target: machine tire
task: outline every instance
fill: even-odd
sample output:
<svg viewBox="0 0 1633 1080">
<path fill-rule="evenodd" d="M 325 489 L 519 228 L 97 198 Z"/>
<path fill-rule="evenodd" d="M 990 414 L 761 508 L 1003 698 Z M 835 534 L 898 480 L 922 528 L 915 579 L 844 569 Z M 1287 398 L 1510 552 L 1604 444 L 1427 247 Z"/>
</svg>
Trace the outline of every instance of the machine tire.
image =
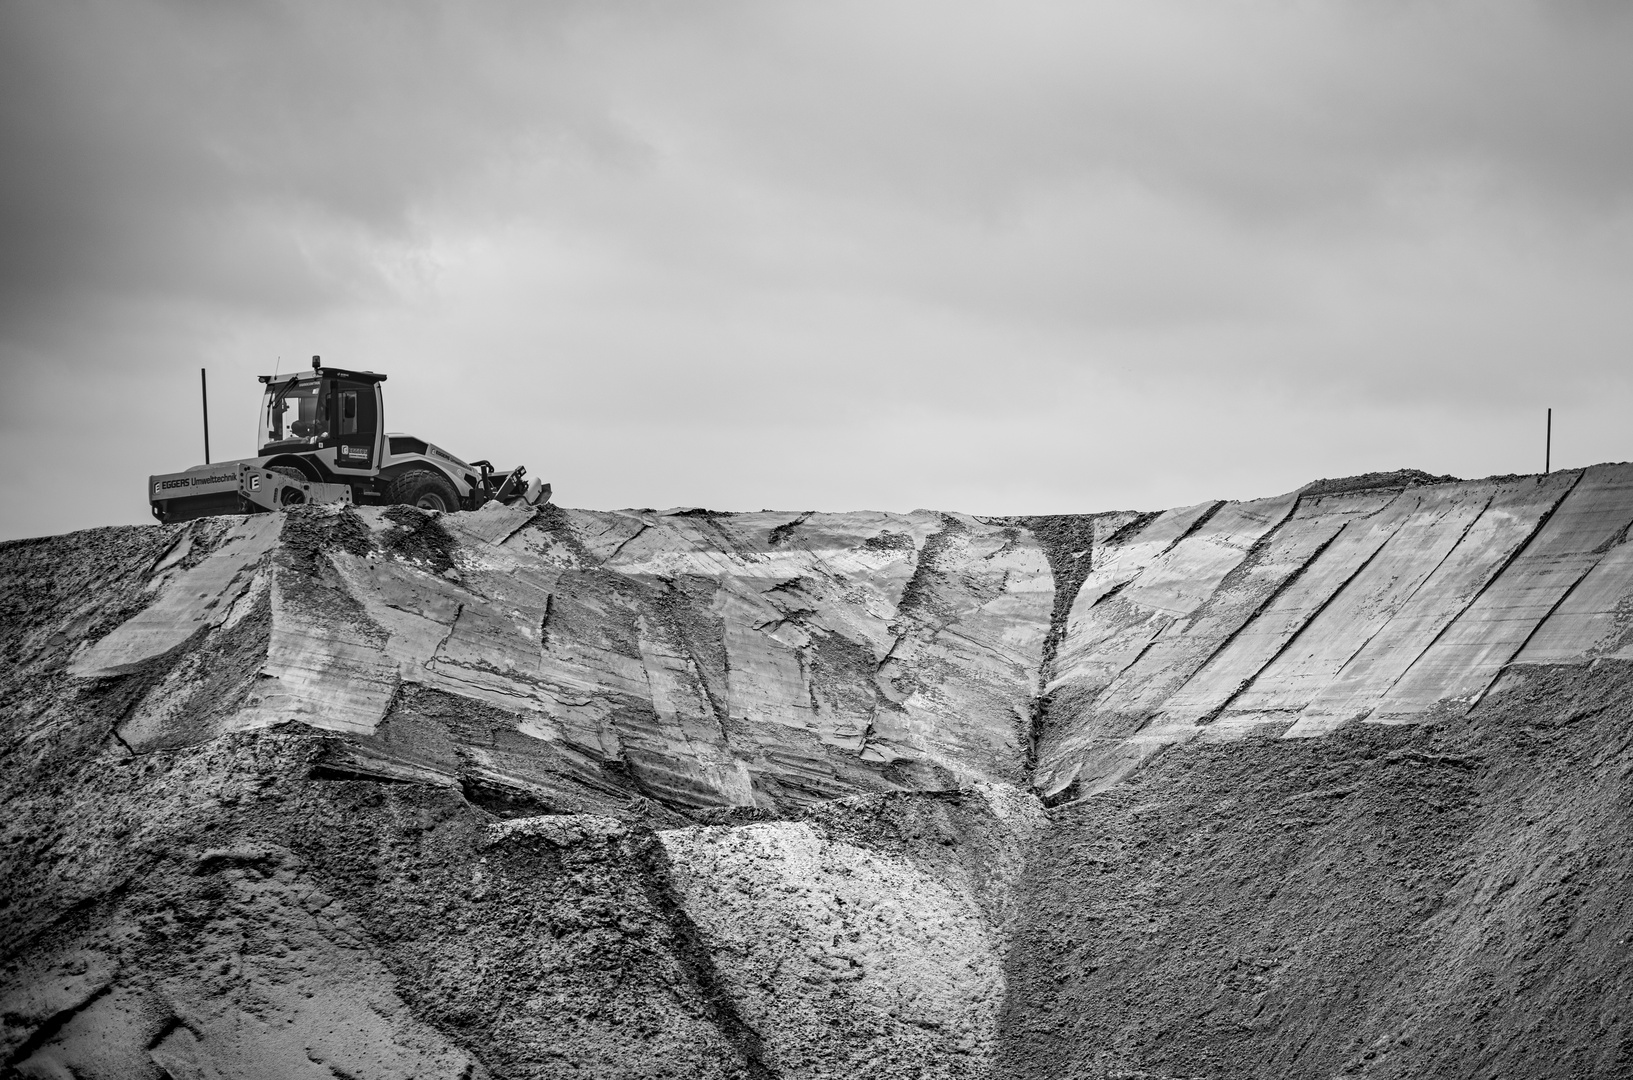
<svg viewBox="0 0 1633 1080">
<path fill-rule="evenodd" d="M 267 471 L 277 473 L 300 483 L 308 483 L 308 477 L 297 468 L 290 466 L 268 466 Z M 307 501 L 304 493 L 286 487 L 280 500 L 280 505 L 286 506 L 300 505 Z"/>
<path fill-rule="evenodd" d="M 388 501 L 395 505 L 410 505 L 422 510 L 456 511 L 461 508 L 457 491 L 452 483 L 440 473 L 425 469 L 411 469 L 400 474 L 391 480 L 388 490 Z"/>
</svg>

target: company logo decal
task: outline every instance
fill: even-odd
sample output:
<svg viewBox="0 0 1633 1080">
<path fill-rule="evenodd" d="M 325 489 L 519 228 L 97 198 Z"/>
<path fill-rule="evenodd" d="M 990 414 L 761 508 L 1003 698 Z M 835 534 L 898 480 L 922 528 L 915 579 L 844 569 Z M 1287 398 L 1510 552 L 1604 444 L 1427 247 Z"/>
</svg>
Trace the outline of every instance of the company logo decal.
<svg viewBox="0 0 1633 1080">
<path fill-rule="evenodd" d="M 175 489 L 203 487 L 226 483 L 237 484 L 237 473 L 228 471 L 201 475 L 187 474 L 155 482 L 154 487 L 155 494 Z"/>
</svg>

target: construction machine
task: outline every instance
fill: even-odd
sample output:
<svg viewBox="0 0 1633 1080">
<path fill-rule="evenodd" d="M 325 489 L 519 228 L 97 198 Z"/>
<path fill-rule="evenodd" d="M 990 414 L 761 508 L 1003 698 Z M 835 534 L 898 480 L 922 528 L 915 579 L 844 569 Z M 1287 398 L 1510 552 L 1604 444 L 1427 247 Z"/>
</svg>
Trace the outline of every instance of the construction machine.
<svg viewBox="0 0 1633 1080">
<path fill-rule="evenodd" d="M 495 469 L 489 461 L 466 462 L 436 445 L 410 435 L 384 432 L 383 374 L 326 367 L 314 355 L 310 372 L 258 377 L 265 384 L 255 457 L 200 466 L 148 478 L 151 511 L 162 522 L 178 522 L 211 515 L 260 513 L 313 504 L 406 505 L 443 512 L 475 509 L 490 501 L 541 506 L 550 499 L 551 485 L 527 479 L 525 468 Z"/>
</svg>

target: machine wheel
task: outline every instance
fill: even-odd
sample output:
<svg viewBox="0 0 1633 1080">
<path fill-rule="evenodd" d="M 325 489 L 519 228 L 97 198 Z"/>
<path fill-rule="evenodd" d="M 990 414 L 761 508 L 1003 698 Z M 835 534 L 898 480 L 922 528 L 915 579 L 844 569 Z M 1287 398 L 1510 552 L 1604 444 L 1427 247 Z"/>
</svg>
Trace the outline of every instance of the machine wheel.
<svg viewBox="0 0 1633 1080">
<path fill-rule="evenodd" d="M 451 512 L 460 509 L 458 493 L 451 482 L 439 473 L 424 469 L 412 469 L 402 473 L 391 480 L 388 490 L 388 500 L 391 504 L 413 506 L 419 509 Z"/>
<path fill-rule="evenodd" d="M 300 470 L 291 466 L 269 466 L 267 471 L 277 473 L 300 483 L 307 483 L 308 479 Z M 285 488 L 280 498 L 280 505 L 287 506 L 299 505 L 306 502 L 306 495 L 297 489 Z"/>
</svg>

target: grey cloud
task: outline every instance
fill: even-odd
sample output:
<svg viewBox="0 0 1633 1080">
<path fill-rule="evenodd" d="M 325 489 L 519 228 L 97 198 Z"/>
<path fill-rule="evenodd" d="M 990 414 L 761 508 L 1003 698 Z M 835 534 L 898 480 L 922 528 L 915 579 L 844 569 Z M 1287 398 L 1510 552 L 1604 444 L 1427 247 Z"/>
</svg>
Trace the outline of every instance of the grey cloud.
<svg viewBox="0 0 1633 1080">
<path fill-rule="evenodd" d="M 136 424 L 113 397 L 156 393 L 209 362 L 227 393 L 281 355 L 328 352 L 394 371 L 392 413 L 490 456 L 561 459 L 579 504 L 828 500 L 835 508 L 888 499 L 1010 510 L 1082 507 L 1086 462 L 1115 462 L 1117 499 L 1131 506 L 1272 489 L 1286 478 L 1270 432 L 1306 441 L 1289 470 L 1335 472 L 1407 465 L 1479 472 L 1541 398 L 1579 403 L 1600 429 L 1633 388 L 1623 354 L 1633 330 L 1625 294 L 1633 274 L 1633 9 L 1614 3 L 1106 0 L 1078 3 L 404 3 L 219 5 L 137 0 L 0 5 L 0 287 L 0 439 L 26 453 L 46 401 L 79 386 L 129 475 L 188 464 L 195 435 Z M 105 520 L 57 496 L 14 476 L 0 533 Z M 1582 453 L 1629 456 L 1611 437 L 1584 437 Z M 452 392 L 449 369 L 504 394 Z"/>
<path fill-rule="evenodd" d="M 8 243 L 3 287 L 39 295 L 79 285 L 113 291 L 199 293 L 220 302 L 276 311 L 355 300 L 383 286 L 370 264 L 374 247 L 423 240 L 417 209 L 424 201 L 457 191 L 535 127 L 595 127 L 551 73 L 557 34 L 549 8 L 516 29 L 517 16 L 495 8 L 485 23 L 464 9 L 434 5 L 202 5 L 142 1 L 131 3 L 7 5 L 0 81 L 7 160 L 4 199 Z M 527 39 L 528 65 L 504 39 L 514 31 Z"/>
<path fill-rule="evenodd" d="M 1629 17 L 1614 11 L 1564 13 L 1550 5 L 1499 3 L 1409 5 L 1237 3 L 1197 4 L 834 5 L 782 12 L 749 50 L 714 52 L 711 25 L 693 25 L 656 59 L 655 73 L 620 69 L 622 77 L 662 82 L 695 115 L 720 118 L 743 139 L 740 151 L 780 177 L 820 185 L 873 185 L 893 196 L 948 196 L 978 206 L 1069 177 L 1115 172 L 1151 184 L 1271 212 L 1356 194 L 1393 170 L 1473 161 L 1569 191 L 1614 196 L 1626 193 L 1630 147 L 1623 111 L 1633 79 L 1623 61 Z"/>
</svg>

